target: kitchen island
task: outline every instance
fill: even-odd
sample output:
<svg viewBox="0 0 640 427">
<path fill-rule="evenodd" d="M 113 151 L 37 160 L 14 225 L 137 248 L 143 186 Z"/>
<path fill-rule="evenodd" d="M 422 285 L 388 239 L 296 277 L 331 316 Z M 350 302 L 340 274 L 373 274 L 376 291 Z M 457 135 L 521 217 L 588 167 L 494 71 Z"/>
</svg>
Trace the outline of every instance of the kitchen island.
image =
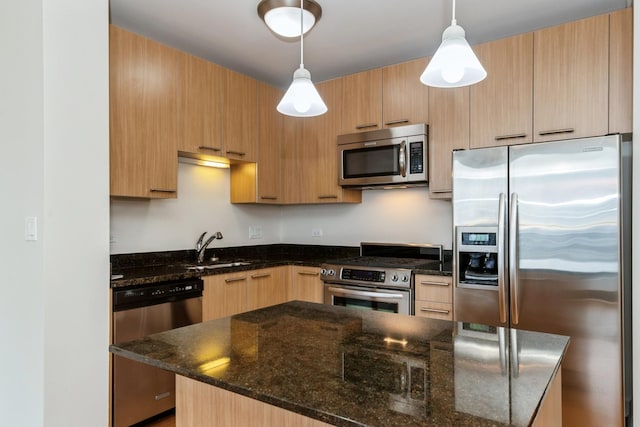
<svg viewBox="0 0 640 427">
<path fill-rule="evenodd" d="M 458 323 L 295 301 L 148 336 L 131 342 L 114 344 L 110 348 L 113 353 L 177 373 L 176 410 L 177 426 L 205 425 L 214 426 L 272 425 L 343 426 L 504 426 L 553 425 L 561 418 L 559 403 L 560 367 L 569 339 L 563 336 Z"/>
</svg>

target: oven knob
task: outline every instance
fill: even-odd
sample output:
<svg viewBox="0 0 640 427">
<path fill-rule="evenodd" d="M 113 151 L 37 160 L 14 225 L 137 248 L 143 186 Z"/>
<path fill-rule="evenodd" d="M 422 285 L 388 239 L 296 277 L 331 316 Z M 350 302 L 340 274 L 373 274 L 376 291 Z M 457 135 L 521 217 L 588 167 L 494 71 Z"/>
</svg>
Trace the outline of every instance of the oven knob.
<svg viewBox="0 0 640 427">
<path fill-rule="evenodd" d="M 402 277 L 402 282 L 408 282 L 409 279 L 408 276 L 404 275 Z"/>
<path fill-rule="evenodd" d="M 325 275 L 327 275 L 327 269 L 323 268 L 320 270 L 320 274 L 324 276 Z"/>
<path fill-rule="evenodd" d="M 329 269 L 327 273 L 327 275 L 332 276 L 334 276 L 336 274 L 335 270 L 331 269 Z"/>
<path fill-rule="evenodd" d="M 391 277 L 391 281 L 393 282 L 397 282 L 398 281 L 398 277 L 397 274 L 393 274 Z"/>
</svg>

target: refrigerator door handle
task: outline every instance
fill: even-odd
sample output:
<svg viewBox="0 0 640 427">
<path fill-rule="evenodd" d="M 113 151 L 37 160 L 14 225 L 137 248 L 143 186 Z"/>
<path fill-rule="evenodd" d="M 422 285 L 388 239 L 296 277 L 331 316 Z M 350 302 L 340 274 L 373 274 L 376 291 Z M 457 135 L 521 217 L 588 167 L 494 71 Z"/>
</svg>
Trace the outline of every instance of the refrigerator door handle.
<svg viewBox="0 0 640 427">
<path fill-rule="evenodd" d="M 511 294 L 511 323 L 516 326 L 519 322 L 519 309 L 518 305 L 519 297 L 518 257 L 518 196 L 515 192 L 511 194 L 509 224 L 509 278 Z"/>
<path fill-rule="evenodd" d="M 505 280 L 507 273 L 506 269 L 507 263 L 507 256 L 505 252 L 505 241 L 506 203 L 505 193 L 500 193 L 499 196 L 498 219 L 498 232 L 497 241 L 498 263 L 498 292 L 499 306 L 500 322 L 504 324 L 507 322 L 507 297 Z"/>
</svg>

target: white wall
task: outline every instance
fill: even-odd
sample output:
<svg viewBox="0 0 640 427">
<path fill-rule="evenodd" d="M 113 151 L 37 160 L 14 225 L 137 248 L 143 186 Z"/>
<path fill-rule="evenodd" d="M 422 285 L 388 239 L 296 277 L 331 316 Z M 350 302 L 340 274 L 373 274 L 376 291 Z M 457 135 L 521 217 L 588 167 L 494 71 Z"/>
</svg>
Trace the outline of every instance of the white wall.
<svg viewBox="0 0 640 427">
<path fill-rule="evenodd" d="M 111 254 L 192 249 L 199 234 L 204 231 L 223 233 L 225 240 L 214 242 L 213 246 L 227 247 L 258 244 L 287 243 L 357 246 L 362 241 L 441 243 L 451 248 L 451 203 L 447 201 L 430 200 L 427 188 L 363 191 L 363 203 L 350 205 L 332 205 L 280 206 L 232 205 L 229 201 L 229 170 L 179 164 L 178 198 L 167 200 L 112 200 L 111 207 Z M 249 226 L 260 226 L 263 232 L 263 239 L 249 239 Z M 322 228 L 323 235 L 319 238 L 310 236 L 313 228 Z"/>
<path fill-rule="evenodd" d="M 4 2 L 0 8 L 0 44 L 3 57 L 0 85 L 0 135 L 3 151 L 0 161 L 0 189 L 2 196 L 0 254 L 1 271 L 0 326 L 2 345 L 0 356 L 0 426 L 103 426 L 108 424 L 108 324 L 109 303 L 108 251 L 108 1 L 56 0 L 23 0 L 19 2 Z M 25 215 L 38 218 L 38 241 L 25 241 Z"/>
</svg>

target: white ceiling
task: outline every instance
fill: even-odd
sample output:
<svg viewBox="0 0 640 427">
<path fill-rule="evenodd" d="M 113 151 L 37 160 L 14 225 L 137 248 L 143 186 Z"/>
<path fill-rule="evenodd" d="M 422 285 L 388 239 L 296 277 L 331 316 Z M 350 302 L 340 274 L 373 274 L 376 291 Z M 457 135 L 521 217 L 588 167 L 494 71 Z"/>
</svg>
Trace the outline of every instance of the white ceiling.
<svg viewBox="0 0 640 427">
<path fill-rule="evenodd" d="M 111 23 L 118 26 L 285 89 L 290 82 L 293 72 L 299 65 L 300 47 L 299 41 L 283 41 L 272 34 L 258 16 L 256 11 L 259 0 L 110 0 Z M 442 32 L 451 22 L 451 0 L 317 0 L 323 10 L 322 18 L 304 39 L 305 67 L 311 72 L 313 81 L 320 81 L 368 69 L 432 55 L 438 47 Z M 465 29 L 469 43 L 475 44 L 627 7 L 632 0 L 457 0 L 456 21 Z"/>
</svg>

